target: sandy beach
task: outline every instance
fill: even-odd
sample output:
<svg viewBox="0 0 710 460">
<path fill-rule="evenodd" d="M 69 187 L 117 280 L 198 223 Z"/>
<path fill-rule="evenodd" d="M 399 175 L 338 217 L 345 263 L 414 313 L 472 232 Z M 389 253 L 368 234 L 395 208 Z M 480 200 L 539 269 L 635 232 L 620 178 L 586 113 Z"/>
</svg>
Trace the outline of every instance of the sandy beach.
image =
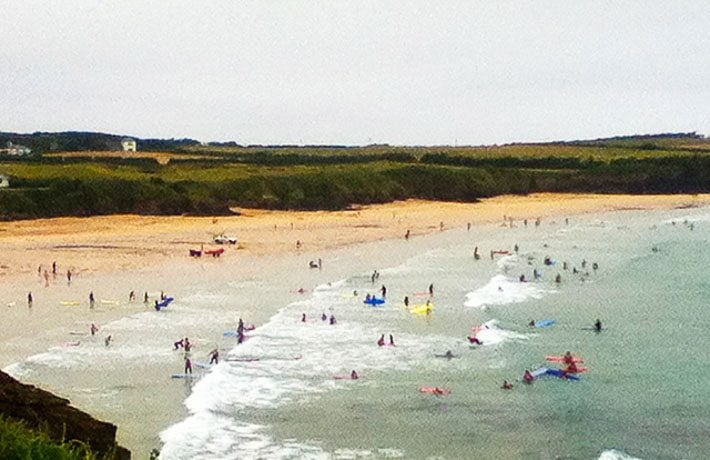
<svg viewBox="0 0 710 460">
<path fill-rule="evenodd" d="M 296 252 L 296 242 L 301 242 L 300 252 L 316 252 L 364 242 L 403 237 L 408 230 L 412 236 L 463 226 L 502 222 L 505 216 L 521 226 L 523 221 L 595 212 L 635 209 L 657 209 L 707 205 L 710 201 L 710 195 L 604 195 L 536 194 L 527 196 L 503 196 L 483 200 L 479 203 L 431 202 L 416 200 L 363 207 L 355 210 L 339 211 L 293 212 L 240 209 L 241 215 L 215 218 L 199 217 L 163 217 L 128 215 L 102 216 L 87 218 L 62 218 L 0 223 L 0 246 L 2 253 L 0 276 L 7 281 L 19 280 L 23 276 L 51 269 L 54 260 L 61 264 L 61 277 L 70 269 L 74 276 L 86 276 L 92 273 L 123 272 L 164 264 L 167 258 L 173 261 L 186 260 L 190 249 L 217 249 L 211 238 L 221 233 L 238 237 L 238 246 L 222 246 L 229 251 L 237 250 L 240 255 L 275 255 Z"/>
<path fill-rule="evenodd" d="M 77 325 L 86 323 L 87 292 L 97 290 L 97 304 L 105 300 L 104 307 L 127 300 L 126 286 L 134 286 L 151 291 L 183 282 L 163 273 L 168 264 L 172 273 L 190 273 L 196 266 L 196 260 L 188 256 L 189 249 L 213 249 L 224 247 L 226 251 L 219 262 L 203 257 L 198 268 L 221 277 L 226 267 L 246 277 L 259 264 L 264 271 L 264 258 L 284 258 L 296 255 L 311 261 L 328 251 L 365 242 L 403 238 L 408 230 L 411 238 L 443 230 L 486 224 L 511 225 L 523 226 L 526 218 L 531 227 L 538 218 L 547 222 L 581 214 L 619 210 L 667 209 L 710 205 L 710 195 L 571 195 L 542 194 L 526 196 L 506 196 L 483 200 L 479 203 L 443 203 L 412 200 L 337 212 L 288 212 L 241 209 L 238 216 L 210 218 L 182 217 L 151 217 L 128 215 L 82 218 L 64 218 L 0 223 L 0 280 L 0 301 L 4 311 L 5 326 L 0 332 L 0 368 L 46 350 L 60 335 L 45 336 L 45 331 L 61 329 L 65 335 Z M 149 433 L 129 432 L 117 410 L 102 408 L 97 415 L 86 399 L 80 408 L 117 424 L 128 448 L 136 449 L 135 442 L 142 447 L 136 453 L 141 454 L 153 447 L 158 430 L 179 419 L 184 396 L 180 387 L 154 403 L 160 410 L 146 426 L 158 427 Z M 89 320 L 101 324 L 142 311 L 146 308 L 140 301 L 120 308 L 97 308 Z M 212 242 L 213 236 L 222 233 L 239 238 L 238 245 L 219 246 Z M 79 308 L 54 308 L 61 300 L 77 301 Z M 34 314 L 27 315 L 27 294 L 34 293 Z M 275 312 L 262 311 L 252 317 L 255 322 L 267 318 Z M 63 382 L 46 389 L 55 390 L 72 387 Z M 73 285 L 68 287 L 66 271 L 71 271 Z M 52 273 L 52 262 L 57 262 L 57 274 Z M 64 391 L 61 395 L 73 400 L 73 395 Z"/>
</svg>

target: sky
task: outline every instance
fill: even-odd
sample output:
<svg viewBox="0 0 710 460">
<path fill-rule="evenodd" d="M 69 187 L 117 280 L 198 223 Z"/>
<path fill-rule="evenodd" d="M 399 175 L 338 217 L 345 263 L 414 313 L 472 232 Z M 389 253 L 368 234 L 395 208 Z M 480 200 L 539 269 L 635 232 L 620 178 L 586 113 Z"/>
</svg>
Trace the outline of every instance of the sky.
<svg viewBox="0 0 710 460">
<path fill-rule="evenodd" d="M 235 141 L 242 144 L 435 145 L 478 145 L 600 138 L 619 135 L 693 131 L 710 136 L 710 0 L 561 0 L 303 1 L 179 0 L 161 1 L 129 0 L 0 0 L 0 132 L 96 131 L 148 138 L 191 138 L 203 141 Z"/>
</svg>

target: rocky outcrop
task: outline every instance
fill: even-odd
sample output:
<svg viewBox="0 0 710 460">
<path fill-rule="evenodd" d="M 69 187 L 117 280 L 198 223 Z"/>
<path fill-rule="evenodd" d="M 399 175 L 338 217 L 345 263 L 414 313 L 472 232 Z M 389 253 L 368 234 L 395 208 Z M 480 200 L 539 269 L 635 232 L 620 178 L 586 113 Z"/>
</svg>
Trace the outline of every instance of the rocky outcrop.
<svg viewBox="0 0 710 460">
<path fill-rule="evenodd" d="M 78 440 L 89 444 L 94 452 L 100 457 L 107 453 L 114 452 L 114 460 L 129 460 L 131 456 L 130 451 L 116 444 L 116 425 L 96 420 L 88 414 L 71 406 L 68 400 L 56 396 L 35 386 L 23 384 L 6 374 L 0 371 L 0 414 L 12 419 L 24 421 L 29 428 L 40 428 L 46 431 L 51 438 L 59 441 L 66 440 Z"/>
</svg>

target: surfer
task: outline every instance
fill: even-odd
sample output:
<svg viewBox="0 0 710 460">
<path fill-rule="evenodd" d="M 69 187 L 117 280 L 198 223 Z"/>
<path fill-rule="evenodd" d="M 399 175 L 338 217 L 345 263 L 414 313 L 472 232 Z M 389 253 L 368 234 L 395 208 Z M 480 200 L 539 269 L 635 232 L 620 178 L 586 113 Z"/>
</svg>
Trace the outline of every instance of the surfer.
<svg viewBox="0 0 710 460">
<path fill-rule="evenodd" d="M 534 380 L 535 378 L 529 370 L 525 370 L 523 377 L 523 382 L 527 384 L 531 384 Z"/>
<path fill-rule="evenodd" d="M 350 374 L 350 378 L 353 380 L 355 380 L 359 379 L 359 377 L 356 371 L 354 370 L 352 370 Z"/>
<path fill-rule="evenodd" d="M 502 385 L 501 388 L 507 390 L 511 390 L 513 387 L 513 385 L 506 380 L 504 380 Z"/>
<path fill-rule="evenodd" d="M 329 324 L 331 325 L 335 325 L 337 321 L 336 320 L 335 316 L 332 313 L 329 319 Z"/>
<path fill-rule="evenodd" d="M 469 336 L 468 339 L 471 344 L 482 345 L 482 341 L 474 335 L 475 336 Z"/>
<path fill-rule="evenodd" d="M 240 317 L 238 321 L 237 332 L 238 334 L 242 334 L 244 330 L 244 324 L 242 319 Z"/>
<path fill-rule="evenodd" d="M 570 351 L 567 351 L 563 357 L 563 361 L 564 363 L 569 365 L 574 363 L 574 358 L 571 353 Z"/>
<path fill-rule="evenodd" d="M 535 320 L 532 320 L 527 324 L 531 327 L 535 327 L 536 325 Z"/>
<path fill-rule="evenodd" d="M 452 352 L 451 350 L 447 350 L 443 357 L 449 359 L 451 359 L 455 357 Z"/>
<path fill-rule="evenodd" d="M 600 319 L 597 319 L 594 324 L 594 331 L 598 333 L 602 331 L 602 321 L 601 323 Z"/>
<path fill-rule="evenodd" d="M 216 348 L 210 352 L 210 359 L 209 364 L 218 364 L 219 356 L 219 350 Z"/>
<path fill-rule="evenodd" d="M 393 340 L 393 335 L 391 334 L 389 334 L 389 345 L 391 346 L 395 346 L 394 339 Z"/>
<path fill-rule="evenodd" d="M 580 372 L 579 371 L 575 362 L 571 362 L 563 372 L 567 374 L 567 373 L 571 374 L 576 373 Z"/>
<path fill-rule="evenodd" d="M 325 312 L 323 314 L 322 312 L 321 319 L 322 321 L 326 321 L 328 318 Z"/>
<path fill-rule="evenodd" d="M 429 295 L 433 297 L 434 293 L 434 287 L 433 283 L 431 284 L 430 284 L 428 289 Z"/>
<path fill-rule="evenodd" d="M 384 346 L 385 344 L 385 336 L 383 333 L 379 339 L 378 338 L 377 345 L 380 346 Z"/>
</svg>

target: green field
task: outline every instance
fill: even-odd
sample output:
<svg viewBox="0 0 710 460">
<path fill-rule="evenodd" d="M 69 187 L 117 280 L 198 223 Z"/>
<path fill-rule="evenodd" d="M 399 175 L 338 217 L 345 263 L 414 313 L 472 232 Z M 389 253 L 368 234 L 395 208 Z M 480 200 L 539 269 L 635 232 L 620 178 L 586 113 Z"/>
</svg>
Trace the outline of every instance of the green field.
<svg viewBox="0 0 710 460">
<path fill-rule="evenodd" d="M 191 158 L 177 156 L 167 164 L 160 164 L 152 158 L 103 158 L 79 157 L 81 149 L 73 151 L 74 158 L 63 158 L 60 152 L 23 159 L 0 160 L 0 173 L 10 177 L 10 188 L 0 190 L 0 218 L 12 219 L 73 215 L 80 216 L 117 213 L 214 215 L 230 213 L 230 208 L 242 206 L 276 209 L 342 209 L 352 205 L 378 203 L 410 198 L 457 201 L 470 201 L 501 194 L 523 194 L 536 192 L 648 193 L 697 193 L 710 191 L 710 141 L 699 136 L 690 134 L 634 137 L 566 143 L 530 144 L 478 147 L 397 147 L 382 145 L 362 147 L 263 147 L 220 146 L 181 142 L 175 145 L 165 141 L 160 145 L 172 152 L 190 154 Z"/>
</svg>

